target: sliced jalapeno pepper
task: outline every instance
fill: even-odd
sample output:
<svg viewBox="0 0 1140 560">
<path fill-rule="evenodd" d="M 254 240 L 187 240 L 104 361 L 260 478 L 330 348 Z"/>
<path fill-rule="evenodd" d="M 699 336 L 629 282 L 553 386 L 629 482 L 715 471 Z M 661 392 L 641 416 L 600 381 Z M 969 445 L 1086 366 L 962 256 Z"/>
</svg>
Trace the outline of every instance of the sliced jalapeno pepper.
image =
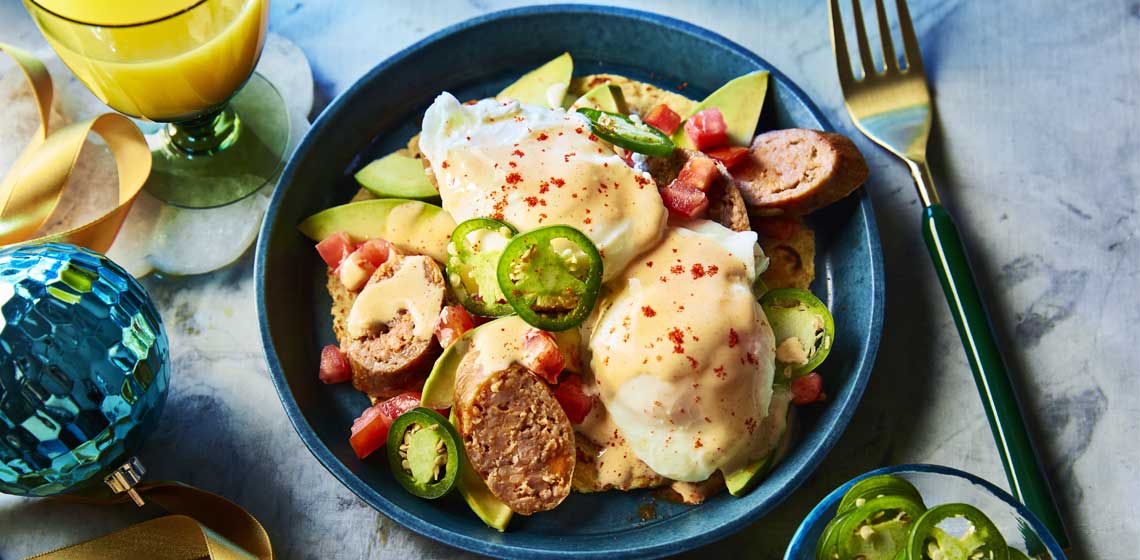
<svg viewBox="0 0 1140 560">
<path fill-rule="evenodd" d="M 593 243 L 583 233 L 569 226 L 555 225 L 536 229 L 514 237 L 503 251 L 497 266 L 497 280 L 504 297 L 520 318 L 540 329 L 550 331 L 562 331 L 578 325 L 589 315 L 596 301 L 600 287 L 603 269 L 602 259 Z"/>
<path fill-rule="evenodd" d="M 884 496 L 869 500 L 845 515 L 837 527 L 838 559 L 843 560 L 892 560 L 900 549 L 906 549 L 908 536 L 925 509 L 921 504 L 903 496 Z"/>
<path fill-rule="evenodd" d="M 460 467 L 462 452 L 460 439 L 449 421 L 433 410 L 421 407 L 411 410 L 399 416 L 388 431 L 387 452 L 392 471 L 397 481 L 412 494 L 425 499 L 434 499 L 445 495 L 455 486 Z"/>
<path fill-rule="evenodd" d="M 675 146 L 670 137 L 653 127 L 639 122 L 635 122 L 625 115 L 583 107 L 576 110 L 589 119 L 593 133 L 599 137 L 615 145 L 631 151 L 657 157 L 665 157 L 672 154 Z"/>
<path fill-rule="evenodd" d="M 907 543 L 907 560 L 1008 560 L 1010 556 L 1005 539 L 990 519 L 982 512 L 976 508 L 967 504 L 943 504 L 932 508 L 924 513 L 917 521 Z M 943 523 L 956 518 L 962 518 L 968 525 L 959 537 L 939 527 Z"/>
<path fill-rule="evenodd" d="M 450 286 L 464 308 L 476 315 L 494 317 L 509 315 L 515 313 L 501 292 L 497 281 L 496 268 L 503 249 L 518 230 L 509 224 L 489 218 L 475 218 L 460 223 L 452 232 L 446 275 Z"/>
<path fill-rule="evenodd" d="M 834 560 L 838 559 L 838 541 L 839 535 L 838 528 L 848 514 L 837 514 L 825 527 L 817 544 L 816 553 L 817 560 Z"/>
<path fill-rule="evenodd" d="M 899 496 L 907 498 L 925 507 L 919 491 L 908 481 L 900 477 L 888 474 L 870 477 L 859 481 L 850 488 L 843 496 L 838 506 L 837 513 L 842 514 L 855 509 L 872 499 L 885 496 Z"/>
<path fill-rule="evenodd" d="M 834 339 L 834 321 L 826 306 L 809 291 L 795 288 L 783 288 L 768 291 L 759 300 L 772 327 L 777 345 L 776 358 L 778 363 L 777 372 L 787 378 L 795 378 L 812 372 L 822 363 L 829 353 Z"/>
</svg>

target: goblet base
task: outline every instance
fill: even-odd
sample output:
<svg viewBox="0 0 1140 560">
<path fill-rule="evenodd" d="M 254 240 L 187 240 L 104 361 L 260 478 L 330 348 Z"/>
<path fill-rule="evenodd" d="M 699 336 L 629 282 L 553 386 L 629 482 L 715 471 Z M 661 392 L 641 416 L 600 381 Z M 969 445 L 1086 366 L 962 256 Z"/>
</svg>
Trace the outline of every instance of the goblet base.
<svg viewBox="0 0 1140 560">
<path fill-rule="evenodd" d="M 273 179 L 282 166 L 290 134 L 289 116 L 283 99 L 272 84 L 255 72 L 245 85 L 219 114 L 204 126 L 197 126 L 195 131 L 185 124 L 159 127 L 152 125 L 144 129 L 153 157 L 152 171 L 145 188 L 154 196 L 170 205 L 187 208 L 210 208 L 227 205 L 242 199 L 256 191 Z"/>
</svg>

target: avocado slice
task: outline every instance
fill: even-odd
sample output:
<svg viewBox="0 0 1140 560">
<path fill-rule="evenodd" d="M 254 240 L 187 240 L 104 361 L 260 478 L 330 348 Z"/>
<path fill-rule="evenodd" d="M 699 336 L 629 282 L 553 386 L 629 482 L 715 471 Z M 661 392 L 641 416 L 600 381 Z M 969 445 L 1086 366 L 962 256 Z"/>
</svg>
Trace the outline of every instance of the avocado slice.
<svg viewBox="0 0 1140 560">
<path fill-rule="evenodd" d="M 383 198 L 428 199 L 439 197 L 439 191 L 426 174 L 422 160 L 398 153 L 393 153 L 371 162 L 355 174 L 355 179 L 366 189 L 377 196 Z"/>
<path fill-rule="evenodd" d="M 469 349 L 475 332 L 485 325 L 481 325 L 468 331 L 444 350 L 435 362 L 431 371 L 426 380 L 421 393 L 421 405 L 425 407 L 440 410 L 446 409 L 453 406 L 457 370 L 463 358 Z"/>
<path fill-rule="evenodd" d="M 769 74 L 767 71 L 757 71 L 733 79 L 701 101 L 688 115 L 684 115 L 686 119 L 696 113 L 707 108 L 719 108 L 724 117 L 728 132 L 729 144 L 737 146 L 749 146 L 752 142 L 767 90 Z M 693 145 L 688 139 L 682 126 L 674 133 L 673 140 L 678 147 L 693 149 Z"/>
<path fill-rule="evenodd" d="M 562 102 L 569 85 L 573 70 L 573 62 L 569 52 L 563 54 L 521 77 L 498 94 L 497 99 L 511 98 L 525 104 L 537 105 L 552 108 L 558 108 L 562 106 Z"/>
<path fill-rule="evenodd" d="M 372 238 L 382 238 L 405 250 L 429 256 L 440 262 L 445 262 L 447 257 L 447 246 L 456 224 L 450 215 L 438 206 L 412 200 L 391 198 L 360 201 L 330 208 L 309 217 L 298 226 L 300 232 L 317 242 L 336 232 L 344 232 L 357 241 Z"/>
<path fill-rule="evenodd" d="M 454 395 L 457 370 L 463 358 L 471 346 L 474 334 L 478 329 L 492 323 L 488 323 L 467 332 L 451 345 L 447 347 L 436 361 L 424 385 L 421 395 L 421 406 L 436 409 L 452 408 L 449 420 L 453 426 L 457 426 L 456 416 L 454 410 Z M 503 532 L 514 514 L 509 507 L 491 493 L 480 476 L 472 467 L 464 449 L 464 454 L 461 458 L 457 487 L 461 495 L 472 511 L 488 526 Z"/>
<path fill-rule="evenodd" d="M 620 86 L 608 83 L 598 86 L 588 91 L 571 104 L 570 110 L 573 111 L 581 107 L 587 107 L 613 113 L 628 114 L 628 108 Z"/>
<path fill-rule="evenodd" d="M 501 532 L 505 530 L 513 514 L 512 510 L 492 493 L 480 476 L 473 468 L 464 450 L 464 454 L 461 458 L 459 475 L 457 479 L 457 488 L 463 498 L 473 512 L 487 525 Z M 456 426 L 456 416 L 453 408 L 449 420 Z"/>
<path fill-rule="evenodd" d="M 723 473 L 727 489 L 731 495 L 740 497 L 747 492 L 769 472 L 781 455 L 786 442 L 789 422 L 793 411 L 790 406 L 791 396 L 790 390 L 780 384 L 774 388 L 768 416 L 760 425 L 762 432 L 761 437 L 765 437 L 769 451 L 766 455 L 742 467 Z"/>
</svg>

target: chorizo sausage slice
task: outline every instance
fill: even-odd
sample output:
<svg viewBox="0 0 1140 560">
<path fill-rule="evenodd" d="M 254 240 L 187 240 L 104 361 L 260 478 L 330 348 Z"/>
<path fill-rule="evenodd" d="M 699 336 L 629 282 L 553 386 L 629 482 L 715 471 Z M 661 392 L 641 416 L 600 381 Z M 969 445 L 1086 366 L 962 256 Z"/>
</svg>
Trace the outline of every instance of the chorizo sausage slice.
<svg viewBox="0 0 1140 560">
<path fill-rule="evenodd" d="M 868 177 L 868 168 L 862 155 L 850 139 L 840 134 L 806 129 L 787 129 L 764 133 L 755 138 L 745 161 L 733 170 L 735 182 L 746 202 L 755 213 L 762 215 L 804 215 L 842 199 L 861 185 Z"/>
<path fill-rule="evenodd" d="M 492 492 L 514 512 L 525 515 L 553 509 L 569 495 L 575 464 L 575 441 L 571 423 L 545 383 L 531 372 L 517 363 L 499 371 L 487 371 L 478 365 L 478 351 L 473 351 L 464 358 L 457 372 L 455 410 L 458 430 L 471 463 Z"/>
<path fill-rule="evenodd" d="M 720 176 L 711 186 L 708 193 L 710 204 L 706 215 L 707 219 L 719 222 L 726 227 L 738 232 L 751 230 L 746 203 L 732 177 L 721 162 L 717 161 L 716 166 Z M 664 187 L 677 178 L 685 163 L 692 158 L 708 158 L 705 154 L 694 150 L 678 149 L 670 157 L 654 158 L 647 159 L 648 170 L 659 187 Z"/>
<path fill-rule="evenodd" d="M 355 388 L 375 398 L 386 398 L 402 392 L 420 372 L 417 367 L 427 361 L 438 348 L 434 341 L 429 324 L 427 329 L 417 324 L 414 313 L 400 313 L 376 332 L 361 336 L 353 336 L 348 327 L 348 317 L 359 296 L 345 289 L 336 275 L 330 272 L 328 289 L 333 299 L 333 328 L 342 350 L 348 358 L 352 371 L 352 381 Z M 422 265 L 424 272 L 423 286 L 425 298 L 417 300 L 427 306 L 421 312 L 424 321 L 434 322 L 443 306 L 445 285 L 439 266 L 429 257 L 416 255 L 391 257 L 374 272 L 365 288 L 393 277 L 402 267 L 415 263 Z"/>
</svg>

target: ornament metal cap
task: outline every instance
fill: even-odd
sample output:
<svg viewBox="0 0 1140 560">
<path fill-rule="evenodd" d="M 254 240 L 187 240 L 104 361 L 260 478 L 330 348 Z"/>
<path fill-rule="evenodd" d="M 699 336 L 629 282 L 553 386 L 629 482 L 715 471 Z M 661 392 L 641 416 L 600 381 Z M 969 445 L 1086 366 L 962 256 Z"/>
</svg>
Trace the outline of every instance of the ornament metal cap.
<svg viewBox="0 0 1140 560">
<path fill-rule="evenodd" d="M 136 505 L 140 507 L 144 505 L 144 501 L 134 488 L 142 479 L 146 473 L 146 469 L 136 457 L 132 457 L 104 478 L 104 483 L 108 485 L 116 494 L 126 492 Z"/>
</svg>

